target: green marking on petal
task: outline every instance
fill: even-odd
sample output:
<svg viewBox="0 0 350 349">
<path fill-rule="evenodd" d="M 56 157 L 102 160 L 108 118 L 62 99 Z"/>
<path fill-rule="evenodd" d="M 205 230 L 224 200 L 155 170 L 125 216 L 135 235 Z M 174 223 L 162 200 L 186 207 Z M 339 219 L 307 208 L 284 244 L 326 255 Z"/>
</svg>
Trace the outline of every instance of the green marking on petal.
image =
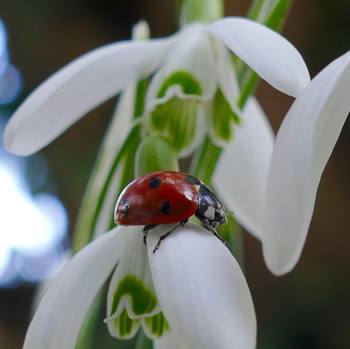
<svg viewBox="0 0 350 349">
<path fill-rule="evenodd" d="M 240 124 L 240 118 L 231 108 L 220 89 L 218 89 L 214 97 L 212 112 L 210 116 L 211 121 L 212 133 L 215 138 L 221 141 L 228 142 L 232 140 L 233 135 L 233 131 L 231 125 L 232 122 L 236 124 Z"/>
<path fill-rule="evenodd" d="M 116 334 L 117 338 L 124 339 L 128 339 L 133 337 L 136 333 L 138 329 L 140 324 L 140 320 L 138 319 L 131 319 L 128 314 L 126 310 L 124 309 L 122 313 L 120 315 L 115 321 L 114 319 L 114 323 L 116 330 Z"/>
<path fill-rule="evenodd" d="M 184 94 L 189 95 L 194 95 L 199 96 L 203 93 L 199 82 L 193 75 L 188 72 L 184 70 L 178 70 L 165 79 L 165 80 L 161 86 L 158 93 L 157 98 L 161 98 L 165 96 L 168 89 L 169 88 L 175 85 L 177 85 L 181 87 Z"/>
<path fill-rule="evenodd" d="M 145 332 L 149 337 L 153 339 L 158 338 L 162 336 L 168 331 L 169 331 L 169 325 L 163 313 L 161 312 L 151 317 L 143 318 L 142 320 L 142 324 Z"/>
<path fill-rule="evenodd" d="M 127 275 L 119 281 L 119 283 L 113 297 L 112 314 L 115 313 L 121 300 L 123 296 L 129 296 L 131 299 L 131 305 L 133 313 L 138 316 L 144 314 L 152 312 L 155 308 L 157 304 L 157 299 L 154 293 L 145 286 L 141 280 L 136 277 L 132 275 Z"/>
<path fill-rule="evenodd" d="M 190 148 L 194 141 L 197 133 L 197 116 L 200 103 L 198 98 L 202 93 L 202 89 L 198 80 L 190 73 L 184 70 L 178 70 L 167 77 L 161 86 L 158 93 L 157 98 L 161 98 L 165 97 L 169 88 L 176 86 L 180 87 L 183 94 L 186 98 L 177 95 L 172 97 L 165 101 L 161 101 L 161 104 L 156 105 L 154 109 L 151 113 L 148 125 L 151 134 L 162 136 L 168 140 L 174 148 L 177 153 L 181 153 Z"/>
<path fill-rule="evenodd" d="M 141 323 L 147 336 L 153 339 L 161 337 L 165 332 L 169 330 L 169 325 L 162 312 L 157 313 L 159 314 L 149 316 L 154 310 L 156 313 L 157 299 L 154 293 L 146 287 L 142 281 L 133 275 L 127 275 L 120 280 L 117 288 L 114 294 L 112 308 L 112 314 L 116 312 L 119 304 L 124 296 L 129 296 L 131 301 L 129 304 L 131 305 L 131 310 L 127 307 L 122 310 L 117 318 L 113 320 L 107 320 L 109 326 L 113 324 L 114 328 L 113 332 L 113 336 L 120 339 L 129 339 L 135 336 Z M 138 316 L 135 320 L 134 316 Z"/>
<path fill-rule="evenodd" d="M 151 132 L 165 137 L 172 145 L 177 152 L 181 152 L 190 147 L 195 139 L 197 133 L 197 129 L 199 101 L 191 99 L 181 99 L 177 97 L 174 97 L 163 104 L 157 106 L 151 114 L 150 117 L 150 126 Z"/>
</svg>

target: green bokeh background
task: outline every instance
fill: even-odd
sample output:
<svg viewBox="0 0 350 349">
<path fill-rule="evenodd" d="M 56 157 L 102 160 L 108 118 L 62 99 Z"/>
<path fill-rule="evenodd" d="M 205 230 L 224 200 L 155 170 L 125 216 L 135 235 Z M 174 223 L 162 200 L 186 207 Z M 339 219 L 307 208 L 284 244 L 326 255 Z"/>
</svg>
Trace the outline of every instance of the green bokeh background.
<svg viewBox="0 0 350 349">
<path fill-rule="evenodd" d="M 349 220 L 350 204 L 350 124 L 347 122 L 321 182 L 315 211 L 306 245 L 300 262 L 292 273 L 281 278 L 273 277 L 267 270 L 263 262 L 260 243 L 247 234 L 245 238 L 246 273 L 256 307 L 258 322 L 258 349 L 350 349 L 350 224 Z M 23 74 L 24 84 L 23 97 L 52 73 L 76 57 L 96 47 L 110 42 L 129 38 L 132 24 L 142 18 L 150 23 L 153 37 L 167 35 L 176 30 L 175 1 L 153 0 L 75 0 L 0 0 L 0 16 L 7 25 L 11 58 Z M 59 195 L 66 207 L 73 227 L 81 199 L 99 146 L 115 103 L 115 99 L 97 108 L 43 151 L 51 168 L 51 175 L 57 185 Z M 284 34 L 302 53 L 313 75 L 338 56 L 350 49 L 350 0 L 295 0 L 294 6 L 285 27 Z M 36 289 L 28 285 L 17 289 L 0 290 L 0 349 L 20 349 L 30 316 L 31 301 Z M 262 83 L 258 91 L 258 96 L 275 130 L 277 130 L 292 100 Z M 244 15 L 249 4 L 248 0 L 226 0 L 226 15 Z M 226 326 L 218 319 L 218 326 Z M 105 348 L 102 343 L 98 348 Z"/>
</svg>

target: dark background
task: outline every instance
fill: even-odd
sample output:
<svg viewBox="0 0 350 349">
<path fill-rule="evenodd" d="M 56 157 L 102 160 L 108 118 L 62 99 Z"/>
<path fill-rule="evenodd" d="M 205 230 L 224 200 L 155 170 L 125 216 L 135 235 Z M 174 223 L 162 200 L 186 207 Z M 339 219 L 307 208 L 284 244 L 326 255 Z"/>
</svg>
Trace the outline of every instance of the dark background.
<svg viewBox="0 0 350 349">
<path fill-rule="evenodd" d="M 301 260 L 293 272 L 281 278 L 273 277 L 267 270 L 263 262 L 260 243 L 246 234 L 246 270 L 257 312 L 259 333 L 258 348 L 277 349 L 346 349 L 350 348 L 350 224 L 349 220 L 350 204 L 350 124 L 347 122 L 322 179 L 309 235 Z M 175 1 L 153 0 L 83 0 L 0 0 L 0 16 L 7 25 L 11 58 L 23 75 L 24 87 L 22 98 L 47 77 L 74 58 L 96 47 L 110 42 L 129 38 L 131 26 L 139 19 L 146 19 L 150 24 L 153 37 L 167 35 L 176 30 Z M 115 103 L 114 99 L 96 109 L 52 144 L 43 150 L 51 169 L 51 176 L 56 183 L 59 196 L 67 208 L 72 228 L 96 153 Z M 283 33 L 302 53 L 313 75 L 334 59 L 350 49 L 350 0 L 296 0 Z M 0 349 L 19 349 L 29 320 L 31 301 L 36 289 L 28 284 L 15 289 L 0 290 Z M 291 102 L 290 98 L 277 92 L 265 84 L 261 84 L 258 94 L 275 130 L 277 130 Z M 249 4 L 248 0 L 226 0 L 226 15 L 244 15 Z"/>
</svg>

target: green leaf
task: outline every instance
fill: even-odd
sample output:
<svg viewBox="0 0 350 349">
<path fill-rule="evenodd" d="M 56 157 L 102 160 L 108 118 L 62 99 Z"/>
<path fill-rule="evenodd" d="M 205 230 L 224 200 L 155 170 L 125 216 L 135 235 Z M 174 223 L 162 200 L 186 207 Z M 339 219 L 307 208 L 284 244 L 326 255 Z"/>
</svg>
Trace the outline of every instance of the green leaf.
<svg viewBox="0 0 350 349">
<path fill-rule="evenodd" d="M 269 12 L 269 13 L 265 22 L 266 25 L 272 29 L 280 31 L 282 28 L 293 3 L 293 0 L 277 0 L 274 5 Z"/>
<path fill-rule="evenodd" d="M 292 0 L 255 0 L 252 4 L 248 12 L 248 17 L 251 19 L 264 24 L 272 29 L 276 30 L 280 30 L 288 14 L 292 4 Z"/>
<path fill-rule="evenodd" d="M 134 141 L 129 143 L 128 151 L 125 157 L 116 168 L 114 173 L 111 177 L 108 186 L 105 193 L 104 192 L 104 197 L 106 197 L 108 192 L 111 190 L 115 192 L 115 198 L 117 199 L 119 195 L 122 191 L 135 177 L 135 158 L 137 153 L 137 149 L 141 140 L 139 133 Z M 114 217 L 113 210 L 114 212 L 114 207 L 110 207 L 110 216 L 111 218 L 108 230 L 115 226 Z M 120 172 L 120 179 L 114 189 L 112 186 L 114 177 L 117 177 L 117 173 L 118 169 Z M 96 225 L 98 220 L 99 216 L 96 216 Z M 99 211 L 102 212 L 102 205 Z M 103 203 L 101 200 L 101 206 Z"/>
<path fill-rule="evenodd" d="M 140 136 L 141 128 L 140 124 L 136 124 L 130 132 L 114 161 L 106 177 L 102 183 L 100 190 L 96 195 L 91 196 L 89 191 L 85 194 L 87 198 L 84 198 L 83 208 L 80 213 L 76 230 L 75 231 L 73 243 L 73 252 L 76 252 L 92 240 L 94 233 L 96 224 L 102 208 L 107 193 L 113 180 L 117 170 L 122 162 L 125 160 L 130 152 L 135 151 L 136 147 L 140 141 Z M 115 195 L 119 195 L 117 191 Z M 84 205 L 85 201 L 87 205 Z"/>
<path fill-rule="evenodd" d="M 247 17 L 253 20 L 258 21 L 259 17 L 262 17 L 262 15 L 264 12 L 262 11 L 263 9 L 264 4 L 268 4 L 269 2 L 269 0 L 268 1 L 264 0 L 256 0 L 252 2 L 250 7 L 248 11 Z"/>
<path fill-rule="evenodd" d="M 139 146 L 137 150 L 135 161 L 135 169 L 136 177 L 138 177 L 148 173 L 160 170 L 179 170 L 176 152 L 174 148 L 167 140 L 160 136 L 149 136 L 142 141 Z"/>
</svg>

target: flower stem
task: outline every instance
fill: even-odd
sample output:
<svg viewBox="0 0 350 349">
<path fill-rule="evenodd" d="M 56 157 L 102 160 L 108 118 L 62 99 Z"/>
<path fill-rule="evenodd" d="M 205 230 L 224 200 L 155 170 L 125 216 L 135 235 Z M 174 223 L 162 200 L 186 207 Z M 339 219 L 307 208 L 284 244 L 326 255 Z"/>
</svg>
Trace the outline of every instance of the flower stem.
<svg viewBox="0 0 350 349">
<path fill-rule="evenodd" d="M 223 0 L 183 0 L 179 16 L 180 28 L 190 23 L 199 21 L 209 23 L 215 21 L 223 16 L 223 9 L 224 7 Z"/>
<path fill-rule="evenodd" d="M 293 2 L 293 0 L 255 0 L 252 4 L 248 12 L 248 17 L 261 23 L 276 31 L 281 31 L 288 15 Z M 235 61 L 235 65 L 241 89 L 241 94 L 238 103 L 239 107 L 243 108 L 249 96 L 253 94 L 258 84 L 259 80 L 259 76 L 240 60 L 236 59 Z"/>
</svg>

